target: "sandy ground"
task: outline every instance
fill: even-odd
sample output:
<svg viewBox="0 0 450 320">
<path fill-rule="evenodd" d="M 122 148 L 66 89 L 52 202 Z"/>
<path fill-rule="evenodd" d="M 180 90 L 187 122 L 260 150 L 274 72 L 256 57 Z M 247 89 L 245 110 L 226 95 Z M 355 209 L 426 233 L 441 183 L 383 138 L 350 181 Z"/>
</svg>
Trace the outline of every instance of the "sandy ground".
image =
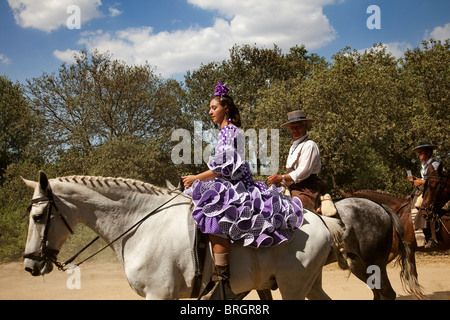
<svg viewBox="0 0 450 320">
<path fill-rule="evenodd" d="M 68 289 L 67 282 L 72 286 L 76 283 L 71 281 L 75 275 L 54 270 L 51 274 L 41 277 L 33 277 L 24 271 L 22 263 L 0 264 L 0 300 L 138 300 L 142 299 L 129 286 L 121 265 L 116 262 L 111 263 L 101 262 L 87 262 L 80 267 L 80 289 Z M 450 255 L 439 255 L 417 254 L 417 263 L 420 283 L 423 287 L 427 298 L 434 300 L 450 300 Z M 371 300 L 373 296 L 371 292 L 365 284 L 352 275 L 348 276 L 347 272 L 339 269 L 335 263 L 324 267 L 323 280 L 323 288 L 333 300 Z M 404 292 L 401 284 L 399 274 L 400 268 L 390 263 L 388 272 L 393 287 L 397 294 L 397 299 L 404 300 L 412 300 L 411 296 Z M 256 292 L 252 292 L 246 299 L 258 299 Z M 273 291 L 274 299 L 282 299 L 278 291 Z"/>
</svg>

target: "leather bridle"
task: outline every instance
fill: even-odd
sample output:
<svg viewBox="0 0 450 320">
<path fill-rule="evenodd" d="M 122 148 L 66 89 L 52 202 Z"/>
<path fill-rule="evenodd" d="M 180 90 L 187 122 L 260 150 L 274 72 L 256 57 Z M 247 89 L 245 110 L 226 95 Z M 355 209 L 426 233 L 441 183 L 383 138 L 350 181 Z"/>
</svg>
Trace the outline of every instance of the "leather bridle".
<svg viewBox="0 0 450 320">
<path fill-rule="evenodd" d="M 441 210 L 439 203 L 438 203 L 442 193 L 444 190 L 448 181 L 449 177 L 448 175 L 442 177 L 440 176 L 429 176 L 426 181 L 425 183 L 424 190 L 424 197 L 428 188 L 429 180 L 430 179 L 438 179 L 439 181 L 438 186 L 438 190 L 435 197 L 433 201 L 430 205 L 426 207 L 421 206 L 417 209 L 421 210 L 425 210 L 424 217 L 427 218 L 432 218 L 434 214 L 435 215 L 438 215 L 440 210 Z"/>
<path fill-rule="evenodd" d="M 58 262 L 56 258 L 59 252 L 59 250 L 48 248 L 47 244 L 48 238 L 48 234 L 52 217 L 57 216 L 62 220 L 64 224 L 71 234 L 75 234 L 66 219 L 57 207 L 53 198 L 53 194 L 49 188 L 47 191 L 47 197 L 43 197 L 37 198 L 31 200 L 31 205 L 27 208 L 30 213 L 33 204 L 44 202 L 48 202 L 46 213 L 46 221 L 43 234 L 41 238 L 41 244 L 39 250 L 31 253 L 25 253 L 23 256 L 24 258 L 39 261 L 48 260 L 55 264 L 60 270 L 64 268 L 64 265 Z"/>
</svg>

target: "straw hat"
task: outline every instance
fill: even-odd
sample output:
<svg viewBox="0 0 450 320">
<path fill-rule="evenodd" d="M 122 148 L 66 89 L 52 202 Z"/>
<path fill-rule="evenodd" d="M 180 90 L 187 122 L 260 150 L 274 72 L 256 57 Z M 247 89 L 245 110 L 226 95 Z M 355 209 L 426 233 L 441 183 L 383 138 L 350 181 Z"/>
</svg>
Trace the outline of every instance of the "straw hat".
<svg viewBox="0 0 450 320">
<path fill-rule="evenodd" d="M 292 123 L 304 121 L 307 121 L 309 126 L 311 124 L 316 120 L 312 119 L 307 119 L 306 113 L 304 111 L 300 110 L 298 110 L 288 113 L 288 122 L 285 123 L 281 125 L 281 128 L 287 128 Z"/>
<path fill-rule="evenodd" d="M 434 145 L 430 142 L 420 142 L 418 146 L 411 151 L 414 152 L 415 152 L 419 150 L 420 149 L 429 149 L 433 150 L 439 148 L 435 145 Z"/>
</svg>

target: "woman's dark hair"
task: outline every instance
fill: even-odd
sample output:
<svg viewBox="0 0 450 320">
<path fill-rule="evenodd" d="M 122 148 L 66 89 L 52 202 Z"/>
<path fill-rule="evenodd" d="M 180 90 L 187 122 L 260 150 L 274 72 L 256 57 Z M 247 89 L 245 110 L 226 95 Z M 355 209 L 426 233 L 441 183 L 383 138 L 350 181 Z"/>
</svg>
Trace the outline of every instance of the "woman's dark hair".
<svg viewBox="0 0 450 320">
<path fill-rule="evenodd" d="M 230 121 L 237 127 L 241 127 L 241 120 L 239 110 L 237 106 L 236 106 L 232 97 L 228 95 L 225 95 L 221 96 L 214 96 L 211 100 L 211 101 L 215 99 L 218 100 L 219 104 L 223 107 L 228 107 L 229 113 L 228 118 L 232 120 Z"/>
</svg>

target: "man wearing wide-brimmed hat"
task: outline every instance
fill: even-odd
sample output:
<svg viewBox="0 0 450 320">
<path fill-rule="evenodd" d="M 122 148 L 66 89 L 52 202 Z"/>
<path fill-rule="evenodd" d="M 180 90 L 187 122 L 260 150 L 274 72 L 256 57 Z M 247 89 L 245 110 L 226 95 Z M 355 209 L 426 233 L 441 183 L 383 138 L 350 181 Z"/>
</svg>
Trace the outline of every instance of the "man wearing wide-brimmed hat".
<svg viewBox="0 0 450 320">
<path fill-rule="evenodd" d="M 433 158 L 433 150 L 438 148 L 437 146 L 429 142 L 420 142 L 417 147 L 416 147 L 411 151 L 416 153 L 418 157 L 421 162 L 421 179 L 413 176 L 408 177 L 410 181 L 413 181 L 415 186 L 418 187 L 424 184 L 427 178 L 429 166 L 432 165 L 436 171 L 440 163 Z"/>
<path fill-rule="evenodd" d="M 440 163 L 433 158 L 433 150 L 438 147 L 430 142 L 421 142 L 411 151 L 416 153 L 421 163 L 421 179 L 410 174 L 407 179 L 414 183 L 415 187 L 419 187 L 425 184 L 426 180 L 428 177 L 430 165 L 437 171 Z M 417 245 L 421 247 L 429 248 L 437 245 L 437 241 L 433 224 L 429 224 L 425 218 L 414 208 L 412 212 L 415 230 Z M 416 207 L 420 207 L 422 200 L 422 192 L 417 189 L 413 192 L 414 201 Z M 422 240 L 424 236 L 426 241 Z"/>
<path fill-rule="evenodd" d="M 290 148 L 286 164 L 286 173 L 283 175 L 273 175 L 269 177 L 268 183 L 277 185 L 282 183 L 288 187 L 291 192 L 292 197 L 296 196 L 300 198 L 305 208 L 315 212 L 320 201 L 319 195 L 325 195 L 326 184 L 323 180 L 319 179 L 318 174 L 322 166 L 319 148 L 315 142 L 309 138 L 307 131 L 310 126 L 315 120 L 309 119 L 304 111 L 298 110 L 292 112 L 288 113 L 288 121 L 281 126 L 281 128 L 289 128 L 293 138 L 293 142 Z M 308 190 L 311 195 L 307 198 L 304 197 Z"/>
</svg>

